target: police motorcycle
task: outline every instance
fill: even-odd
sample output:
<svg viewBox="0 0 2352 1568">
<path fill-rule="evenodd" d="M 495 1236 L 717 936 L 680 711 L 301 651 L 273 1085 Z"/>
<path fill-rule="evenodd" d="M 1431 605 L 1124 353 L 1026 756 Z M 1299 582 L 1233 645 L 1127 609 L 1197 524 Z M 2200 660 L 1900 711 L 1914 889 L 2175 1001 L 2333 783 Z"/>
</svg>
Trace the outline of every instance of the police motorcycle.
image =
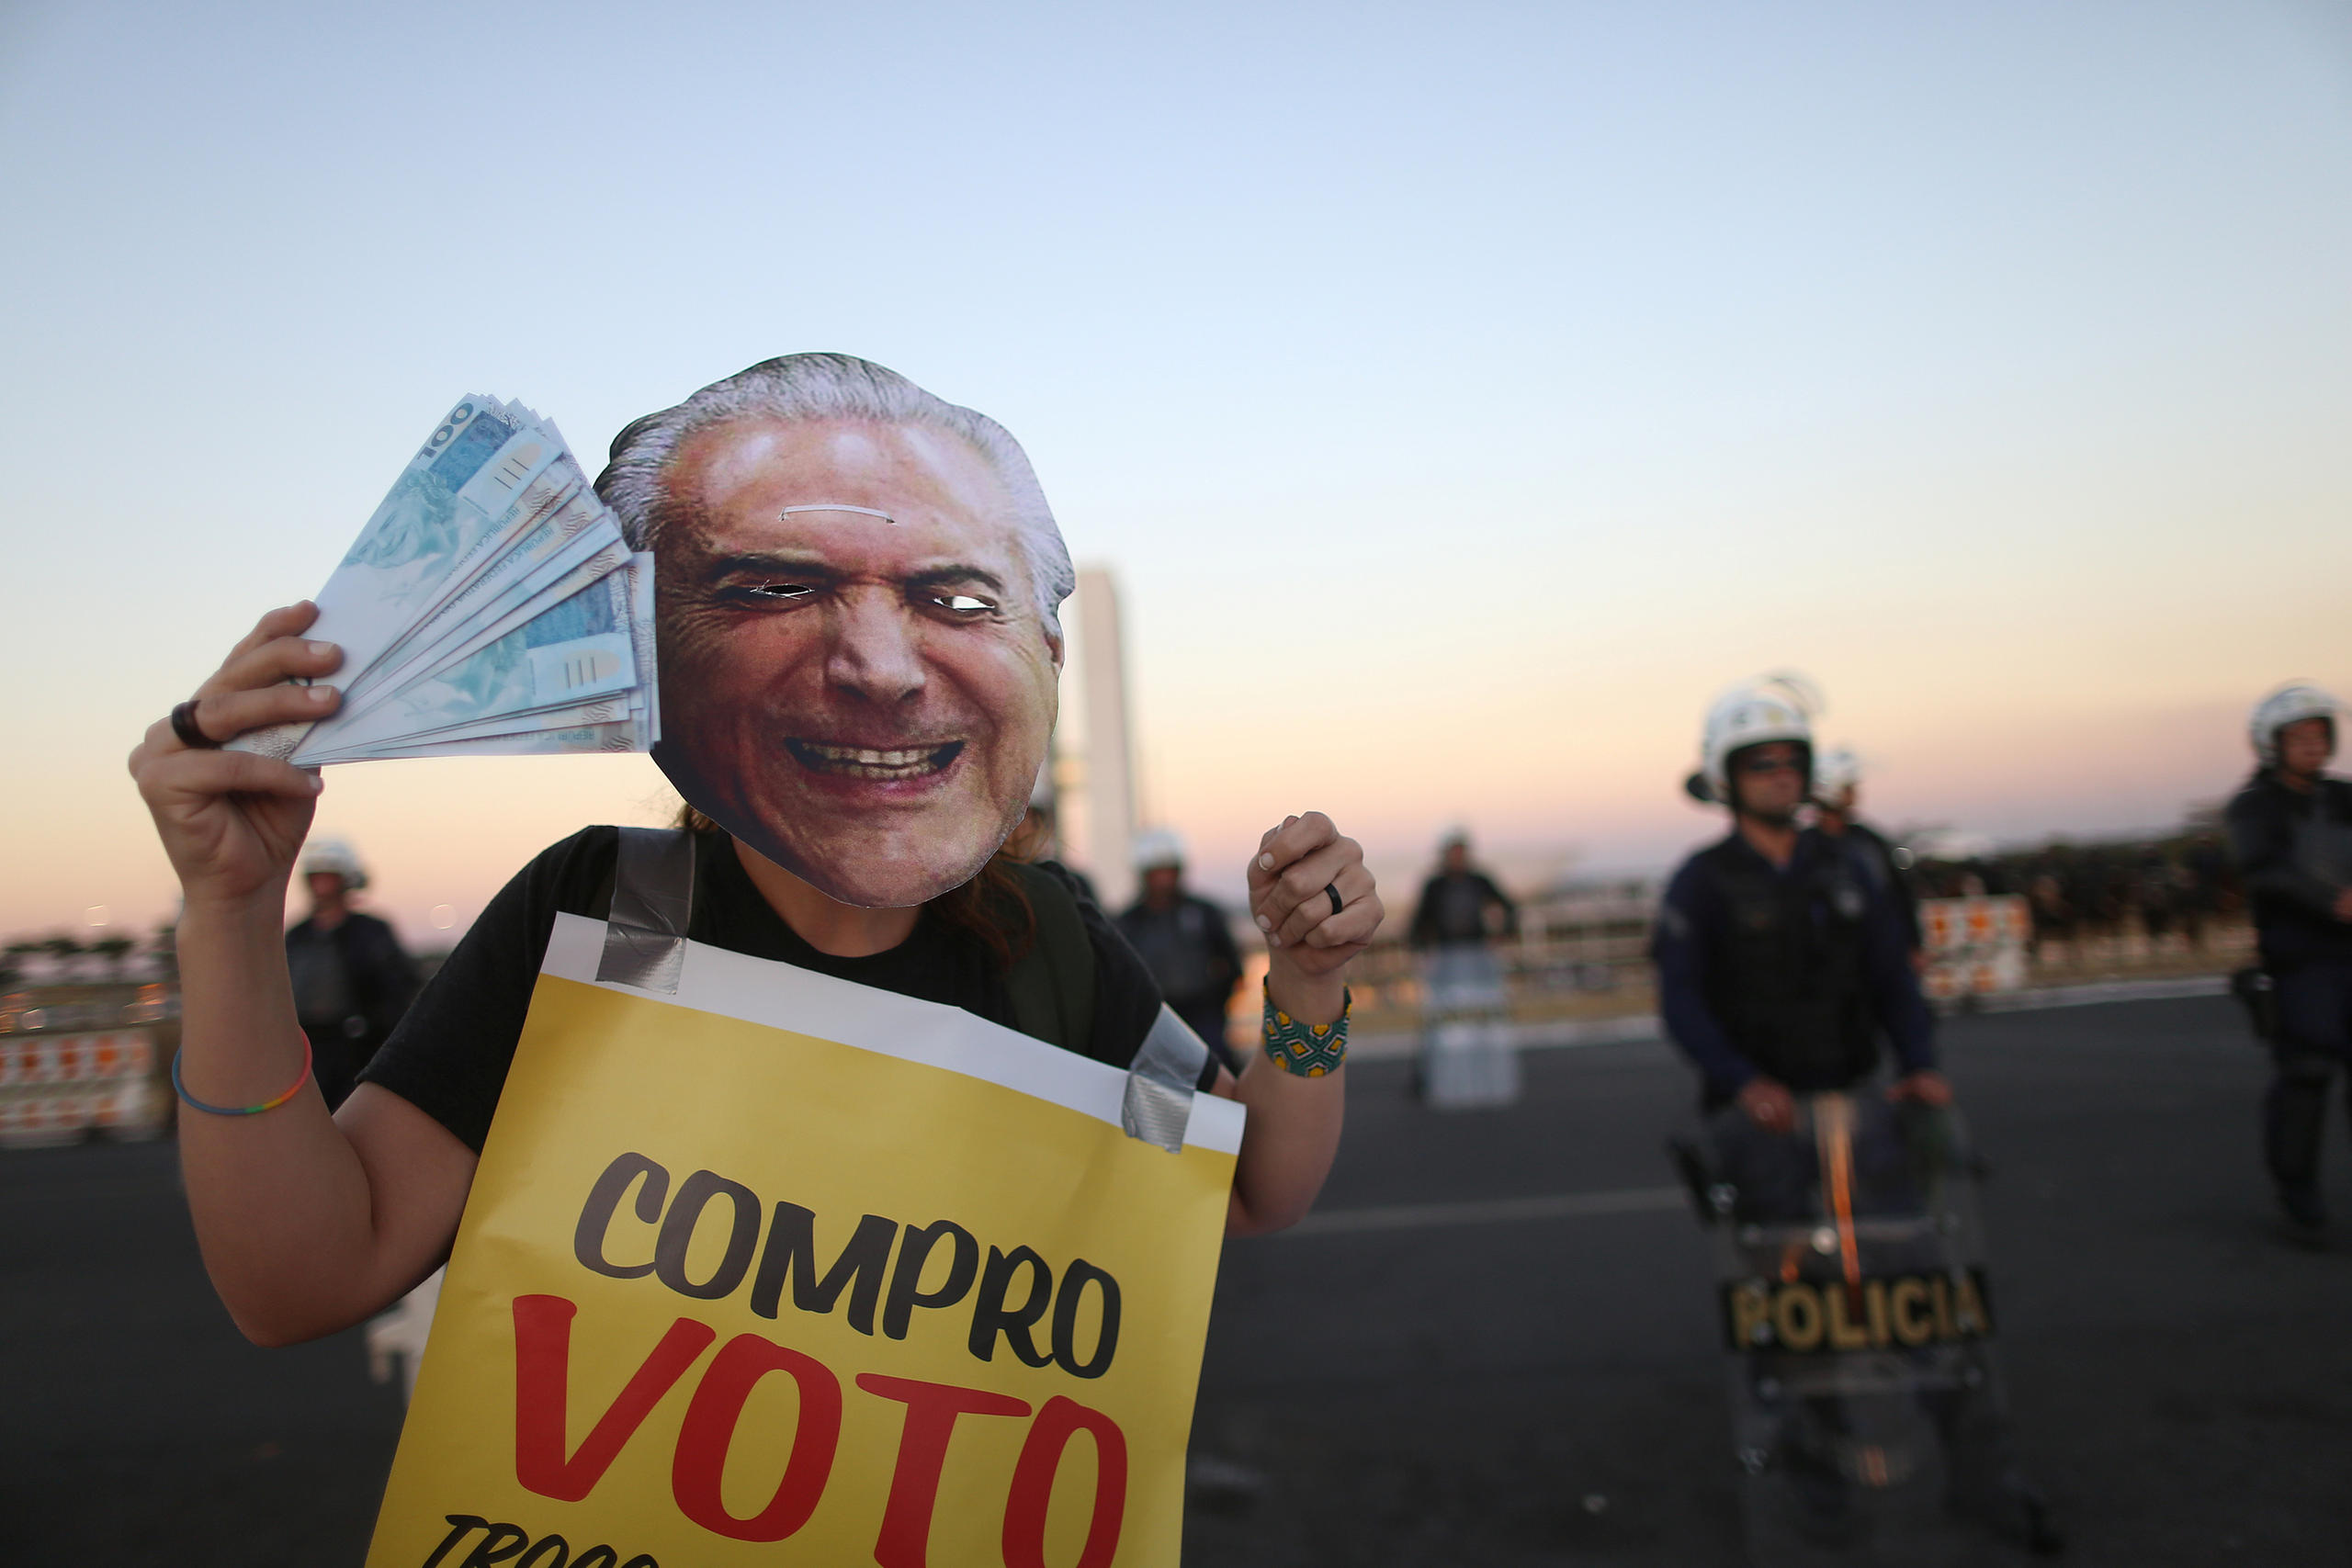
<svg viewBox="0 0 2352 1568">
<path fill-rule="evenodd" d="M 2061 1551 L 2064 1544 L 2046 1505 L 2018 1466 L 1995 1344 L 1997 1323 L 1976 1199 L 1977 1168 L 1957 1111 L 1863 1093 L 1801 1096 L 1791 1132 L 1765 1132 L 1734 1106 L 1709 1117 L 1700 1138 L 1669 1145 L 1714 1247 L 1724 1358 L 1747 1539 L 1756 1568 L 1802 1564 L 1973 1565 Z"/>
</svg>

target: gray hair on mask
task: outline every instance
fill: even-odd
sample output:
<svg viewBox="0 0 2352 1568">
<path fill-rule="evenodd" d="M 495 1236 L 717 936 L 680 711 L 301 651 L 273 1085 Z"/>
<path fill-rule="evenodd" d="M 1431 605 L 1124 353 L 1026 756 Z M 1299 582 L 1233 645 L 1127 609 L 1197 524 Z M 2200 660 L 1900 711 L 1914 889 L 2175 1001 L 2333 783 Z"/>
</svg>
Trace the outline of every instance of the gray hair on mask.
<svg viewBox="0 0 2352 1568">
<path fill-rule="evenodd" d="M 595 490 L 615 513 L 630 547 L 648 551 L 680 510 L 667 493 L 663 474 L 681 444 L 701 429 L 736 418 L 764 418 L 794 423 L 842 420 L 927 428 L 956 436 L 981 457 L 1011 498 L 1014 527 L 1029 572 L 1034 601 L 1049 636 L 1060 640 L 1059 604 L 1075 588 L 1075 569 L 1034 470 L 1019 443 L 992 418 L 938 398 L 893 370 L 848 355 L 807 352 L 766 360 L 706 387 L 673 408 L 637 419 L 616 436 Z"/>
</svg>

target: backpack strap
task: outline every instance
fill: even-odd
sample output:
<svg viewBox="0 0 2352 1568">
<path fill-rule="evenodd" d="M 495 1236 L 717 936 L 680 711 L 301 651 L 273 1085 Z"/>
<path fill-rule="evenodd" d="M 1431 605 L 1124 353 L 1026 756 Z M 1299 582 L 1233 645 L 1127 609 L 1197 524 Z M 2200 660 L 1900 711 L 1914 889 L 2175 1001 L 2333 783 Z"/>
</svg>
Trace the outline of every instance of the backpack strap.
<svg viewBox="0 0 2352 1568">
<path fill-rule="evenodd" d="M 1034 919 L 1034 942 L 1006 976 L 1018 1029 L 1031 1036 L 1082 1055 L 1091 1035 L 1095 1006 L 1095 964 L 1093 951 L 1075 894 L 1055 874 L 1026 863 L 1007 862 L 1027 898 Z"/>
<path fill-rule="evenodd" d="M 1035 919 L 1035 942 L 1007 974 L 1007 982 L 1019 1029 L 1034 1037 L 1083 1055 L 1091 1038 L 1095 1008 L 1095 955 L 1075 893 L 1054 874 L 1022 863 L 1010 863 L 1028 898 Z M 1122 1103 L 1122 1126 L 1128 1135 L 1175 1154 L 1182 1149 L 1197 1085 L 1209 1058 L 1208 1047 L 1165 1002 L 1129 1066 Z"/>
<path fill-rule="evenodd" d="M 622 827 L 604 945 L 595 978 L 599 982 L 612 982 L 671 995 L 677 993 L 693 899 L 695 866 L 694 839 L 686 830 Z"/>
</svg>

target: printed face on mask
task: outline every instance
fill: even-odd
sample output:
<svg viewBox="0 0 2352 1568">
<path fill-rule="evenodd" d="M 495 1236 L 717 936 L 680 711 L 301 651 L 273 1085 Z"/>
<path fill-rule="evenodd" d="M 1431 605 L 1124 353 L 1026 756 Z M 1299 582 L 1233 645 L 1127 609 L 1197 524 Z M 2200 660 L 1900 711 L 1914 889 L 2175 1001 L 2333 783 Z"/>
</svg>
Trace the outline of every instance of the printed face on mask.
<svg viewBox="0 0 2352 1568">
<path fill-rule="evenodd" d="M 1042 618 L 1007 491 L 979 455 L 957 437 L 920 426 L 748 417 L 703 429 L 683 442 L 664 473 L 669 522 L 657 539 L 663 739 L 654 757 L 686 799 L 752 849 L 839 901 L 870 908 L 920 904 L 969 880 L 1021 819 L 1054 727 L 1061 647 Z"/>
</svg>

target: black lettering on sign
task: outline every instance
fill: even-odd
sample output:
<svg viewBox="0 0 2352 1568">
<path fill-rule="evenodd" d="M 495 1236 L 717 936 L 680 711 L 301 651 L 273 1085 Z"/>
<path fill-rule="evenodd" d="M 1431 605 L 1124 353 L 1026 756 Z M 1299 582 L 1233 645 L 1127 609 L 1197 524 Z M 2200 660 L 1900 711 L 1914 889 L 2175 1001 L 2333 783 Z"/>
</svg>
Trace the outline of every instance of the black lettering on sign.
<svg viewBox="0 0 2352 1568">
<path fill-rule="evenodd" d="M 481 1540 L 475 1544 L 457 1568 L 486 1568 L 517 1556 L 529 1541 L 528 1534 L 518 1526 L 509 1523 L 499 1523 L 489 1526 Z"/>
<path fill-rule="evenodd" d="M 750 1278 L 749 1310 L 771 1321 L 778 1316 L 787 1279 L 796 1309 L 831 1314 L 847 1295 L 844 1321 L 862 1336 L 880 1332 L 895 1340 L 908 1337 L 917 1307 L 940 1311 L 971 1300 L 966 1345 L 976 1359 L 991 1361 L 1001 1338 L 1022 1363 L 1035 1369 L 1055 1364 L 1081 1380 L 1101 1377 L 1112 1364 L 1121 1324 L 1119 1283 L 1106 1269 L 1074 1258 L 1057 1283 L 1052 1265 L 1032 1247 L 986 1247 L 964 1226 L 944 1218 L 916 1227 L 873 1213 L 862 1215 L 831 1263 L 820 1271 L 814 1212 L 787 1201 L 774 1203 L 763 1240 L 759 1233 L 763 1201 L 750 1187 L 709 1170 L 697 1170 L 672 1189 L 670 1171 L 646 1155 L 630 1151 L 616 1156 L 593 1183 L 575 1225 L 575 1259 L 593 1273 L 626 1280 L 653 1275 L 668 1289 L 699 1302 L 729 1298 Z M 706 1279 L 693 1278 L 688 1258 L 712 1210 L 724 1200 L 726 1244 Z M 926 1290 L 929 1260 L 944 1245 L 944 1275 Z M 1939 1318 L 1953 1314 L 1952 1303 L 1939 1296 L 1933 1303 Z M 1080 1354 L 1081 1319 L 1091 1322 L 1091 1346 Z M 638 1226 L 652 1229 L 649 1237 L 621 1218 L 625 1201 Z M 1872 1325 L 1885 1321 L 1887 1308 L 1871 1307 Z M 1046 1325 L 1049 1343 L 1038 1345 L 1040 1325 Z"/>
<path fill-rule="evenodd" d="M 1054 1282 L 1050 1269 L 1036 1252 L 1023 1245 L 1006 1254 L 990 1246 L 975 1302 L 968 1343 L 971 1353 L 982 1361 L 992 1360 L 996 1339 L 1001 1336 L 1017 1359 L 1026 1366 L 1041 1369 L 1054 1361 L 1053 1354 L 1038 1350 L 1030 1331 L 1052 1303 Z M 1028 1274 L 1028 1296 L 1019 1307 L 1008 1307 L 1007 1301 L 1016 1271 Z"/>
<path fill-rule="evenodd" d="M 748 1305 L 755 1314 L 773 1319 L 778 1315 L 781 1292 L 788 1273 L 792 1279 L 794 1305 L 802 1312 L 830 1314 L 845 1289 L 852 1294 L 846 1320 L 860 1334 L 872 1337 L 876 1306 L 899 1227 L 897 1222 L 874 1214 L 863 1215 L 846 1246 L 820 1279 L 817 1271 L 813 1212 L 798 1205 L 778 1201 L 775 1205 Z"/>
<path fill-rule="evenodd" d="M 683 1295 L 700 1300 L 718 1300 L 731 1294 L 750 1269 L 758 1239 L 761 1201 L 748 1187 L 707 1170 L 698 1170 L 683 1182 L 662 1222 L 655 1254 L 655 1270 L 663 1283 Z M 687 1274 L 687 1255 L 696 1229 L 708 1204 L 722 1195 L 728 1199 L 733 1214 L 727 1249 L 710 1278 L 696 1283 Z"/>
<path fill-rule="evenodd" d="M 660 1220 L 669 1187 L 669 1172 L 648 1156 L 631 1152 L 616 1157 L 592 1188 L 575 1230 L 574 1249 L 578 1262 L 595 1272 L 618 1279 L 639 1278 L 653 1271 L 656 1262 L 650 1258 L 641 1264 L 617 1264 L 605 1257 L 605 1245 L 610 1224 L 624 1194 L 641 1179 L 634 1206 L 637 1219 L 650 1225 Z"/>
<path fill-rule="evenodd" d="M 445 1517 L 452 1529 L 422 1564 L 421 1568 L 661 1568 L 653 1555 L 641 1553 L 622 1563 L 618 1552 L 611 1546 L 599 1543 L 573 1556 L 561 1534 L 550 1533 L 534 1541 L 524 1528 L 514 1523 L 492 1521 L 481 1516 L 451 1513 Z M 477 1530 L 482 1532 L 461 1558 L 451 1558 L 451 1552 Z"/>
<path fill-rule="evenodd" d="M 1121 1306 L 1118 1284 L 1109 1273 L 1080 1259 L 1074 1259 L 1064 1274 L 1055 1305 L 1052 1328 L 1053 1359 L 1073 1376 L 1087 1379 L 1098 1377 L 1107 1371 L 1114 1355 L 1119 1329 Z M 1092 1352 L 1087 1360 L 1080 1361 L 1076 1353 L 1077 1319 L 1087 1287 L 1094 1286 L 1101 1294 L 1100 1318 Z"/>
<path fill-rule="evenodd" d="M 899 1340 L 907 1337 L 913 1307 L 942 1308 L 960 1301 L 970 1291 L 978 1264 L 978 1245 L 971 1234 L 951 1221 L 940 1220 L 928 1226 L 908 1226 L 902 1237 L 881 1319 L 884 1336 Z M 920 1283 L 929 1254 L 943 1237 L 952 1240 L 947 1276 L 933 1291 L 921 1291 Z"/>
<path fill-rule="evenodd" d="M 1733 1350 L 1830 1353 L 1961 1344 L 1992 1337 L 1994 1330 L 1989 1287 L 1984 1269 L 1973 1268 L 1955 1271 L 1872 1277 L 1854 1283 L 1840 1280 L 1774 1281 L 1753 1278 L 1724 1287 L 1722 1302 L 1726 1342 Z"/>
</svg>

